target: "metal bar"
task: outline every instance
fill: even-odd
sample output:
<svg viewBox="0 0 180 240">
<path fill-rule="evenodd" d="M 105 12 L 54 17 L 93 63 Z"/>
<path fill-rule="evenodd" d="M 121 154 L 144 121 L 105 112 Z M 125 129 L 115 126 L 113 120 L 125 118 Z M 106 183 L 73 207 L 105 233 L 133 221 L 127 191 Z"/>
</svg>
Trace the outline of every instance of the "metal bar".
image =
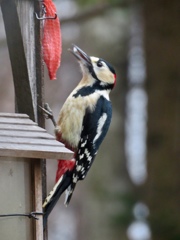
<svg viewBox="0 0 180 240">
<path fill-rule="evenodd" d="M 20 217 L 18 216 L 22 217 L 22 216 L 30 218 L 37 220 L 38 220 L 40 219 L 35 216 L 37 215 L 41 216 L 45 213 L 39 212 L 31 212 L 27 214 L 21 214 L 17 213 L 11 214 L 0 214 L 0 218 L 5 217 Z"/>
</svg>

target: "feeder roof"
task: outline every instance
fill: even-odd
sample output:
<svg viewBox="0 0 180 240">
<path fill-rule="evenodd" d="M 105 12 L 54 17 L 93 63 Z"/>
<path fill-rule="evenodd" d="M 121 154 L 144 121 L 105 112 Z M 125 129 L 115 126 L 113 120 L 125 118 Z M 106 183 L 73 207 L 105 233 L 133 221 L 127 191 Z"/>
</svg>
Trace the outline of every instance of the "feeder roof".
<svg viewBox="0 0 180 240">
<path fill-rule="evenodd" d="M 62 159 L 72 159 L 74 154 L 61 143 L 57 141 L 54 136 L 48 134 L 46 130 L 40 127 L 36 123 L 29 119 L 28 115 L 22 114 L 0 113 L 0 156 L 12 157 L 39 158 Z"/>
</svg>

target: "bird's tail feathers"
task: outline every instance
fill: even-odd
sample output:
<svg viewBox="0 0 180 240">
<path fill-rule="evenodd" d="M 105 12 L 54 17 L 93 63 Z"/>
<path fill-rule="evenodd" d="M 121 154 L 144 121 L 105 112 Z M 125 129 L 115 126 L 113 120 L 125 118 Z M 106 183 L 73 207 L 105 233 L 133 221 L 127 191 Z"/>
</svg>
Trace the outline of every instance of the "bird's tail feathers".
<svg viewBox="0 0 180 240">
<path fill-rule="evenodd" d="M 45 228 L 47 223 L 47 219 L 49 215 L 53 209 L 63 192 L 66 190 L 71 183 L 72 179 L 72 172 L 68 171 L 66 171 L 66 173 L 60 177 L 58 181 L 55 185 L 52 191 L 50 192 L 45 200 L 43 205 L 44 215 L 43 221 L 44 227 Z"/>
<path fill-rule="evenodd" d="M 64 203 L 67 207 L 68 205 L 69 204 L 73 194 L 74 190 L 76 186 L 76 183 L 73 183 L 70 185 L 69 186 L 66 190 L 65 201 Z"/>
</svg>

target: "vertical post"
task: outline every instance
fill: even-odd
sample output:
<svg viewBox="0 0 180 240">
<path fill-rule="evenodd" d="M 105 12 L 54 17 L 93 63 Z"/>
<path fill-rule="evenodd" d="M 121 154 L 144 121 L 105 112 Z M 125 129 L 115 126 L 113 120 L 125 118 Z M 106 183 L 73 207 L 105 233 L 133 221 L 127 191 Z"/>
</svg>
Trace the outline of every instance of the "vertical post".
<svg viewBox="0 0 180 240">
<path fill-rule="evenodd" d="M 37 123 L 37 86 L 36 65 L 36 59 L 35 44 L 36 46 L 35 39 L 35 27 L 34 6 L 34 0 L 24 0 L 26 1 L 19 0 L 15 0 L 17 8 L 17 10 L 21 32 L 26 61 L 28 74 L 28 79 L 30 87 L 30 89 L 32 97 L 32 103 L 34 111 L 34 119 Z"/>
<path fill-rule="evenodd" d="M 37 20 L 35 18 L 34 12 L 39 10 L 39 0 L 0 0 L 3 16 L 9 52 L 13 75 L 17 108 L 18 113 L 27 113 L 33 121 L 38 122 L 41 127 L 44 127 L 44 120 L 39 111 L 38 110 L 38 105 L 42 105 L 43 99 L 43 68 L 41 56 L 41 23 Z M 42 182 L 45 182 L 46 174 L 41 172 L 45 170 L 45 160 L 37 159 L 32 163 L 32 179 L 34 198 L 33 211 L 42 212 Z M 39 240 L 43 240 L 43 231 L 42 216 L 39 216 L 39 220 L 35 222 L 34 235 L 34 239 Z M 43 184 L 44 194 L 47 185 Z"/>
<path fill-rule="evenodd" d="M 37 1 L 29 0 L 24 1 L 16 0 L 17 8 L 21 29 L 25 52 L 30 85 L 32 96 L 33 107 L 35 115 L 35 119 L 38 123 L 38 120 L 41 122 L 41 126 L 44 125 L 42 118 L 38 118 L 38 108 L 37 104 L 42 105 L 42 99 L 43 95 L 42 90 L 42 70 L 41 57 L 40 36 L 41 38 L 40 31 L 40 23 L 35 19 L 34 15 L 35 9 L 35 4 L 37 10 L 39 4 Z M 38 160 L 36 159 L 33 163 L 33 167 L 32 167 L 34 179 L 34 192 L 35 196 L 34 201 L 34 207 L 35 211 L 40 212 L 42 211 L 42 160 Z M 43 230 L 42 217 L 39 217 L 39 221 L 35 221 L 35 240 L 43 240 Z M 35 27 L 37 23 L 37 27 Z M 39 39 L 38 37 L 39 34 Z"/>
<path fill-rule="evenodd" d="M 25 37 L 29 30 L 33 35 L 33 27 L 31 27 L 32 21 L 30 21 L 27 18 L 25 14 L 23 14 L 23 9 L 18 13 L 16 4 L 14 0 L 1 0 L 1 6 L 5 28 L 8 47 L 12 70 L 15 91 L 15 95 L 17 107 L 17 111 L 21 113 L 25 113 L 29 115 L 32 120 L 37 119 L 35 112 L 35 105 L 34 98 L 35 94 L 33 84 L 29 81 L 33 79 L 32 68 L 29 68 L 32 63 L 29 59 L 33 59 L 34 54 L 34 50 L 35 49 L 31 48 L 31 54 L 28 49 L 29 49 L 27 44 L 25 43 L 26 41 L 30 42 L 27 35 L 26 39 Z M 29 1 L 17 1 L 17 6 L 19 2 L 25 6 L 29 3 L 29 12 L 33 11 L 32 6 L 32 1 L 30 0 Z M 21 29 L 23 25 L 26 25 L 26 32 L 24 32 L 22 38 L 22 33 Z M 19 17 L 19 14 L 24 16 L 24 19 Z M 30 45 L 32 48 L 32 41 Z"/>
<path fill-rule="evenodd" d="M 42 35 L 42 30 L 43 22 L 41 21 L 36 20 L 35 23 L 35 43 L 36 63 L 36 81 L 37 101 L 37 106 L 41 106 L 43 106 L 44 100 L 44 65 L 42 59 L 42 47 L 41 43 Z M 40 186 L 36 185 L 37 182 L 39 182 L 38 179 L 35 179 L 35 191 L 39 191 L 41 186 L 42 196 L 42 197 L 41 201 L 44 200 L 47 194 L 46 177 L 46 161 L 47 160 L 43 159 L 42 160 L 38 162 L 36 160 L 35 170 L 36 168 L 35 177 L 40 176 L 41 177 L 41 181 Z M 44 128 L 45 126 L 44 116 L 41 113 L 40 109 L 37 108 L 37 115 L 38 125 Z M 39 1 L 34 1 L 34 11 L 38 13 L 41 9 L 41 7 L 39 3 Z M 47 240 L 47 228 L 44 232 L 44 240 Z M 38 206 L 38 208 L 42 207 L 43 206 Z M 40 204 L 40 199 L 38 201 Z M 38 234 L 38 232 L 35 233 Z"/>
<path fill-rule="evenodd" d="M 33 174 L 34 190 L 33 188 L 34 194 L 34 205 L 35 211 L 40 212 L 42 212 L 42 175 L 41 160 L 35 159 L 33 162 L 32 169 L 33 173 L 32 176 Z M 39 220 L 37 221 L 35 221 L 34 239 L 37 240 L 42 240 L 44 239 L 43 232 L 43 217 L 41 216 L 39 217 L 38 215 Z"/>
</svg>

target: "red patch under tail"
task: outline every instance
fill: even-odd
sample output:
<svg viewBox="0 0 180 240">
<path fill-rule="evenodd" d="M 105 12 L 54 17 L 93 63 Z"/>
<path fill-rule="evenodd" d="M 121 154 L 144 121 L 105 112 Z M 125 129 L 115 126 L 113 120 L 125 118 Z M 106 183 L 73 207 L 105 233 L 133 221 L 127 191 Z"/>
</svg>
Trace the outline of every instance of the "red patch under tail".
<svg viewBox="0 0 180 240">
<path fill-rule="evenodd" d="M 58 160 L 58 166 L 56 174 L 56 183 L 62 175 L 68 170 L 70 171 L 73 170 L 74 166 L 75 168 L 75 160 L 74 159 L 70 160 Z"/>
</svg>

